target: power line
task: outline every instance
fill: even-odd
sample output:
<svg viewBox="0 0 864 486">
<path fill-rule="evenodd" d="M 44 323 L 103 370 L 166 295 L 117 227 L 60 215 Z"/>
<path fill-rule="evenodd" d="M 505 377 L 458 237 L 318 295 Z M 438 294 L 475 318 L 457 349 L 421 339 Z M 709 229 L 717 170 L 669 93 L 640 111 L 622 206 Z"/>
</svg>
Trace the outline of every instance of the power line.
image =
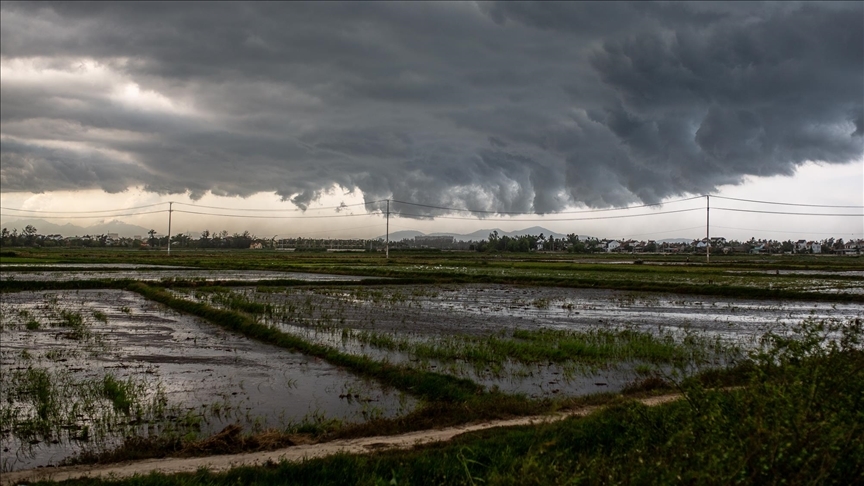
<svg viewBox="0 0 864 486">
<path fill-rule="evenodd" d="M 629 238 L 645 236 L 651 235 L 671 233 L 681 232 L 696 229 L 700 229 L 704 227 L 700 225 L 701 226 L 696 226 L 692 227 L 666 231 L 655 232 L 630 235 L 621 238 Z"/>
<path fill-rule="evenodd" d="M 562 218 L 548 219 L 544 218 L 538 219 L 512 219 L 506 221 L 508 222 L 549 222 L 572 221 L 603 220 L 650 216 L 680 213 L 695 211 L 701 211 L 705 208 L 691 208 L 689 209 L 657 212 L 653 213 L 595 217 L 579 218 Z M 464 217 L 437 216 L 404 213 L 393 213 L 401 216 L 405 216 L 421 218 L 445 219 L 456 220 L 475 220 L 478 218 Z"/>
<path fill-rule="evenodd" d="M 538 214 L 535 212 L 518 212 L 496 211 L 446 207 L 414 203 L 392 199 L 391 202 L 402 204 L 433 209 L 476 213 L 483 214 L 518 215 L 529 215 Z M 675 203 L 699 199 L 705 196 L 693 196 L 693 197 L 658 203 L 654 203 L 635 206 L 631 206 L 610 208 L 585 210 L 581 210 L 558 212 L 553 214 L 575 214 L 592 213 L 613 211 L 633 209 L 658 206 Z"/>
<path fill-rule="evenodd" d="M 300 209 L 275 209 L 253 208 L 243 209 L 245 208 L 234 208 L 191 204 L 179 202 L 175 202 L 175 204 L 197 208 L 237 211 L 273 212 L 300 212 L 326 210 L 338 210 L 351 207 L 364 206 L 384 202 L 384 200 L 375 201 L 346 205 L 342 205 L 329 207 Z"/>
<path fill-rule="evenodd" d="M 738 227 L 712 226 L 715 228 L 744 231 L 751 231 L 767 233 L 782 233 L 803 234 L 826 235 L 841 235 L 844 233 L 832 232 L 814 232 L 810 231 L 806 232 L 801 232 L 781 230 L 765 229 L 737 228 Z M 854 236 L 858 233 L 852 232 L 848 233 Z"/>
<path fill-rule="evenodd" d="M 342 214 L 332 215 L 304 216 L 260 216 L 240 214 L 230 214 L 210 213 L 193 211 L 179 210 L 174 210 L 174 212 L 190 214 L 225 217 L 230 217 L 254 219 L 313 219 L 334 218 L 357 217 L 367 217 L 379 215 L 381 213 L 352 214 L 340 215 Z"/>
<path fill-rule="evenodd" d="M 746 202 L 765 204 L 777 205 L 792 206 L 809 207 L 832 208 L 863 209 L 864 209 L 864 206 L 855 206 L 833 205 L 822 205 L 812 204 L 794 203 L 790 203 L 771 201 L 767 201 L 746 199 L 712 195 L 711 197 L 722 199 L 732 200 Z"/>
<path fill-rule="evenodd" d="M 39 216 L 39 218 L 46 219 L 91 219 L 107 217 L 133 216 L 142 215 L 165 213 L 169 212 L 167 209 L 165 210 L 161 210 L 155 211 L 121 214 L 86 216 Z M 0 216 L 15 217 L 20 217 L 21 215 L 4 214 L 0 213 Z"/>
<path fill-rule="evenodd" d="M 127 208 L 122 208 L 110 210 L 75 211 L 54 211 L 32 210 L 14 208 L 4 207 L 0 206 L 0 210 L 9 210 L 23 212 L 34 213 L 65 214 L 81 214 L 104 213 L 122 211 L 131 211 L 131 210 L 147 208 L 161 205 L 168 204 L 166 201 L 161 203 L 157 203 L 146 205 Z"/>
<path fill-rule="evenodd" d="M 792 212 L 772 211 L 752 210 L 729 208 L 713 207 L 710 209 L 729 211 L 751 213 L 773 214 L 786 215 L 811 216 L 841 216 L 839 217 L 847 216 L 864 217 L 864 214 L 836 213 L 802 213 Z"/>
<path fill-rule="evenodd" d="M 319 208 L 295 209 L 247 208 L 235 208 L 220 206 L 199 205 L 180 202 L 175 202 L 174 204 L 197 208 L 247 212 L 297 212 L 331 210 L 338 210 L 346 208 L 365 206 L 381 203 L 386 200 L 377 200 L 368 202 Z M 168 202 L 161 202 L 152 204 L 132 207 L 103 210 L 71 211 L 56 211 L 34 210 L 4 207 L 0 206 L 0 208 L 5 210 L 38 214 L 85 214 L 110 216 L 119 211 L 128 211 L 158 206 L 168 204 Z M 511 215 L 534 215 L 534 212 L 518 212 L 482 210 L 431 205 L 410 202 L 392 199 L 393 203 L 439 210 L 480 214 Z M 557 215 L 568 214 L 587 214 L 653 207 L 700 199 L 705 196 L 701 195 L 658 203 L 599 209 L 578 210 L 553 213 Z M 716 198 L 760 204 L 767 204 L 789 206 L 855 209 L 864 209 L 864 206 L 826 205 L 795 203 L 746 199 L 712 195 Z M 790 213 L 788 214 L 817 215 L 808 213 Z M 746 210 L 740 209 L 736 211 L 758 212 L 755 210 Z M 415 216 L 444 217 L 428 215 L 413 215 Z M 775 213 L 765 212 L 769 214 L 787 214 L 779 212 Z M 735 210 L 730 208 L 716 208 L 718 209 Z M 115 215 L 124 216 L 128 214 Z"/>
<path fill-rule="evenodd" d="M 362 229 L 375 228 L 380 227 L 380 222 L 379 224 L 348 228 L 342 228 L 327 230 L 318 231 L 310 232 L 303 233 L 309 235 L 311 234 L 332 233 L 332 232 L 354 230 L 358 229 Z M 373 238 L 351 238 L 354 239 L 366 239 L 368 240 Z M 289 238 L 282 238 L 283 240 Z"/>
</svg>

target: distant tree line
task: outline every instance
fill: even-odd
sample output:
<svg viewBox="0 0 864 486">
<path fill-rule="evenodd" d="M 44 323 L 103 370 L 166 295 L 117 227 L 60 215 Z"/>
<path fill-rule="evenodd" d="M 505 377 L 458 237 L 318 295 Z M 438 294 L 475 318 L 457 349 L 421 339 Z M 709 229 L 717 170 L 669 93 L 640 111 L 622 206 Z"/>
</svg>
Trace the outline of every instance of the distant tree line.
<svg viewBox="0 0 864 486">
<path fill-rule="evenodd" d="M 587 254 L 613 251 L 623 253 L 704 253 L 709 245 L 712 254 L 731 253 L 843 253 L 849 251 L 849 244 L 842 239 L 828 238 L 818 242 L 765 240 L 751 239 L 747 241 L 727 240 L 723 238 L 711 238 L 710 243 L 703 239 L 690 242 L 665 242 L 626 240 L 604 240 L 590 237 L 582 238 L 572 233 L 560 238 L 545 234 L 533 235 L 509 236 L 493 231 L 488 238 L 478 241 L 453 241 L 450 249 L 484 252 L 507 252 L 524 253 L 536 251 L 568 252 L 578 254 Z M 349 239 L 271 238 L 259 238 L 247 231 L 230 234 L 225 230 L 215 233 L 205 230 L 196 239 L 183 232 L 170 237 L 171 247 L 181 249 L 206 248 L 210 249 L 291 248 L 297 251 L 324 251 L 328 249 L 346 249 L 375 251 L 383 249 L 385 243 L 380 239 Z M 1 247 L 88 247 L 167 248 L 170 238 L 158 234 L 153 228 L 144 236 L 137 238 L 119 237 L 114 234 L 105 234 L 64 237 L 59 234 L 41 235 L 33 225 L 27 225 L 23 230 L 3 228 L 0 243 Z M 390 249 L 424 249 L 406 238 L 400 242 L 390 241 Z M 859 251 L 864 244 L 862 240 L 852 241 L 853 251 Z"/>
<path fill-rule="evenodd" d="M 27 225 L 23 230 L 3 228 L 0 237 L 0 246 L 7 247 L 107 247 L 112 246 L 134 248 L 166 248 L 168 244 L 168 236 L 158 235 L 155 230 L 149 230 L 146 237 L 134 238 L 114 236 L 107 234 L 99 234 L 64 237 L 59 234 L 41 235 L 33 225 Z M 171 247 L 176 248 L 248 248 L 257 241 L 263 241 L 247 231 L 230 235 L 227 231 L 212 234 L 207 229 L 196 239 L 182 233 L 171 236 Z"/>
</svg>

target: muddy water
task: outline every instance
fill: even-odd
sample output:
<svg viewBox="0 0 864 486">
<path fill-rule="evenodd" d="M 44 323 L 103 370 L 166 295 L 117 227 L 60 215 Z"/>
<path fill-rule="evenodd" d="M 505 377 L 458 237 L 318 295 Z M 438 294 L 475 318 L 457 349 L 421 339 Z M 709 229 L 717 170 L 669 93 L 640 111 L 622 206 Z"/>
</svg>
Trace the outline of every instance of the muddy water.
<svg viewBox="0 0 864 486">
<path fill-rule="evenodd" d="M 763 270 L 729 271 L 725 272 L 730 274 L 755 275 L 763 275 L 767 274 L 772 275 L 817 275 L 838 276 L 847 276 L 860 277 L 864 278 L 864 271 L 834 271 L 814 270 L 798 269 L 786 270 L 780 269 L 778 270 Z"/>
<path fill-rule="evenodd" d="M 0 368 L 5 373 L 30 366 L 68 370 L 77 377 L 99 377 L 109 372 L 122 379 L 131 376 L 146 380 L 152 388 L 162 387 L 170 404 L 183 412 L 192 413 L 200 420 L 200 435 L 217 432 L 228 424 L 239 423 L 246 429 L 287 426 L 304 421 L 328 420 L 359 421 L 375 416 L 390 416 L 409 411 L 416 403 L 413 399 L 354 376 L 326 363 L 228 333 L 195 318 L 178 314 L 129 291 L 85 291 L 25 292 L 2 295 L 3 330 L 0 345 Z M 0 436 L 5 468 L 21 469 L 54 463 L 90 445 L 84 443 L 35 444 L 29 452 L 7 429 Z M 50 326 L 52 309 L 80 312 L 93 338 L 86 343 L 64 337 L 65 329 Z M 29 330 L 22 325 L 21 311 L 44 323 L 38 330 Z"/>
<path fill-rule="evenodd" d="M 0 270 L 16 270 L 32 268 L 35 269 L 43 268 L 78 269 L 183 269 L 188 267 L 169 265 L 141 264 L 125 263 L 17 263 L 19 264 L 11 263 L 7 264 L 0 264 Z"/>
<path fill-rule="evenodd" d="M 0 279 L 8 281 L 66 281 L 116 279 L 133 279 L 143 281 L 158 281 L 168 279 L 211 281 L 229 281 L 252 282 L 262 280 L 295 280 L 315 282 L 322 281 L 361 281 L 372 277 L 294 272 L 261 271 L 251 270 L 220 270 L 182 269 L 178 267 L 162 267 L 158 270 L 153 270 L 155 266 L 145 267 L 134 267 L 139 269 L 134 271 L 118 270 L 103 270 L 93 266 L 76 266 L 74 270 L 67 272 L 61 270 L 45 271 L 22 271 L 26 268 L 31 269 L 30 265 L 20 268 L 3 266 Z M 123 268 L 112 264 L 110 268 Z"/>
<path fill-rule="evenodd" d="M 313 327 L 293 325 L 278 319 L 269 320 L 271 325 L 284 332 L 301 337 L 309 341 L 333 347 L 343 352 L 398 364 L 403 364 L 422 369 L 466 378 L 490 388 L 496 388 L 504 392 L 523 394 L 532 398 L 549 397 L 559 395 L 578 396 L 607 391 L 619 391 L 627 384 L 634 381 L 640 375 L 634 371 L 638 363 L 620 363 L 614 366 L 602 367 L 592 367 L 547 362 L 527 364 L 511 361 L 505 362 L 500 368 L 478 367 L 463 361 L 447 362 L 431 359 L 418 359 L 409 352 L 383 349 L 363 343 L 359 338 L 344 335 L 341 329 L 317 329 Z M 422 335 L 394 332 L 393 336 L 419 342 L 432 342 L 434 338 Z"/>
<path fill-rule="evenodd" d="M 601 391 L 617 391 L 640 376 L 636 371 L 641 363 L 623 363 L 605 368 L 587 368 L 545 363 L 528 365 L 508 362 L 500 369 L 477 368 L 468 364 L 418 360 L 406 352 L 387 350 L 364 344 L 352 333 L 370 331 L 418 343 L 433 341 L 455 335 L 482 336 L 506 334 L 515 329 L 540 329 L 587 330 L 599 328 L 627 328 L 681 336 L 695 334 L 746 347 L 751 346 L 768 330 L 779 332 L 808 318 L 845 320 L 864 317 L 864 306 L 857 304 L 839 304 L 793 301 L 768 301 L 685 296 L 672 294 L 581 289 L 529 288 L 499 285 L 469 285 L 465 286 L 382 286 L 357 288 L 285 289 L 260 293 L 254 288 L 233 289 L 235 293 L 257 302 L 273 304 L 275 311 L 269 322 L 284 331 L 349 352 L 470 378 L 487 386 L 531 396 L 580 395 Z M 185 292 L 186 299 L 208 301 L 207 293 Z"/>
<path fill-rule="evenodd" d="M 647 331 L 697 332 L 744 344 L 770 330 L 779 330 L 807 319 L 828 319 L 847 320 L 864 317 L 864 305 L 856 303 L 831 303 L 800 301 L 776 301 L 695 296 L 650 292 L 632 292 L 608 290 L 523 287 L 500 285 L 467 285 L 463 286 L 385 286 L 330 289 L 285 289 L 279 292 L 258 292 L 253 288 L 241 288 L 234 291 L 253 300 L 295 309 L 282 317 L 294 324 L 397 332 L 409 335 L 434 336 L 461 334 L 482 336 L 515 329 L 547 328 L 577 330 L 626 327 Z"/>
</svg>

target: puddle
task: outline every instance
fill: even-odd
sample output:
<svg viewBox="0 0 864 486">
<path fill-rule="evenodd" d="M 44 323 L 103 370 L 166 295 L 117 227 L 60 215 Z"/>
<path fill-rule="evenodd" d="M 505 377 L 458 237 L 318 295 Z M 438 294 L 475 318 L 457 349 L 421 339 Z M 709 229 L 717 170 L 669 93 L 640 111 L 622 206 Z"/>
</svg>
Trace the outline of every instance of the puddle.
<svg viewBox="0 0 864 486">
<path fill-rule="evenodd" d="M 5 377 L 29 367 L 46 369 L 49 373 L 68 373 L 72 380 L 100 379 L 108 372 L 121 381 L 132 378 L 145 385 L 147 397 L 162 392 L 170 410 L 192 415 L 198 425 L 192 429 L 202 436 L 222 430 L 227 424 L 240 423 L 247 431 L 273 427 L 279 428 L 303 421 L 339 420 L 355 422 L 378 416 L 387 417 L 410 411 L 417 402 L 395 391 L 382 389 L 377 383 L 362 379 L 319 360 L 260 343 L 229 333 L 196 318 L 179 314 L 130 292 L 116 290 L 23 292 L 2 295 L 2 340 L 0 344 L 0 369 Z M 42 442 L 31 447 L 15 436 L 6 423 L 0 436 L 5 471 L 54 464 L 93 444 L 72 441 L 60 434 L 58 444 Z M 88 338 L 69 338 L 70 328 L 55 325 L 63 312 L 81 314 Z M 27 406 L 10 397 L 3 397 L 2 412 Z M 131 429 L 139 435 L 148 435 L 146 426 Z M 30 321 L 41 322 L 39 328 L 27 328 Z M 156 424 L 150 430 L 165 430 L 166 424 Z M 116 443 L 119 437 L 109 437 L 108 443 Z"/>
</svg>

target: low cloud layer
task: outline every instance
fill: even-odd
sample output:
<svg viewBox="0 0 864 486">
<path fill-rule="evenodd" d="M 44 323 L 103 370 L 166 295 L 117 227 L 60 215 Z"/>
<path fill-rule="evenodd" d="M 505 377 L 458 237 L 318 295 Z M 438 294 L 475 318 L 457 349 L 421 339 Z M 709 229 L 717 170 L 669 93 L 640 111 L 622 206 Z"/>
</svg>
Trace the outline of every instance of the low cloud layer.
<svg viewBox="0 0 864 486">
<path fill-rule="evenodd" d="M 0 54 L 2 58 L 0 180 L 4 192 L 100 188 L 111 193 L 138 186 L 154 192 L 248 196 L 273 191 L 302 208 L 336 184 L 348 191 L 359 189 L 369 201 L 388 197 L 427 205 L 547 213 L 575 204 L 604 207 L 707 192 L 750 176 L 788 175 L 807 160 L 841 164 L 864 157 L 864 6 L 860 3 L 482 3 L 121 3 L 3 3 L 0 18 Z M 395 208 L 409 213 L 436 214 L 431 208 Z"/>
</svg>

